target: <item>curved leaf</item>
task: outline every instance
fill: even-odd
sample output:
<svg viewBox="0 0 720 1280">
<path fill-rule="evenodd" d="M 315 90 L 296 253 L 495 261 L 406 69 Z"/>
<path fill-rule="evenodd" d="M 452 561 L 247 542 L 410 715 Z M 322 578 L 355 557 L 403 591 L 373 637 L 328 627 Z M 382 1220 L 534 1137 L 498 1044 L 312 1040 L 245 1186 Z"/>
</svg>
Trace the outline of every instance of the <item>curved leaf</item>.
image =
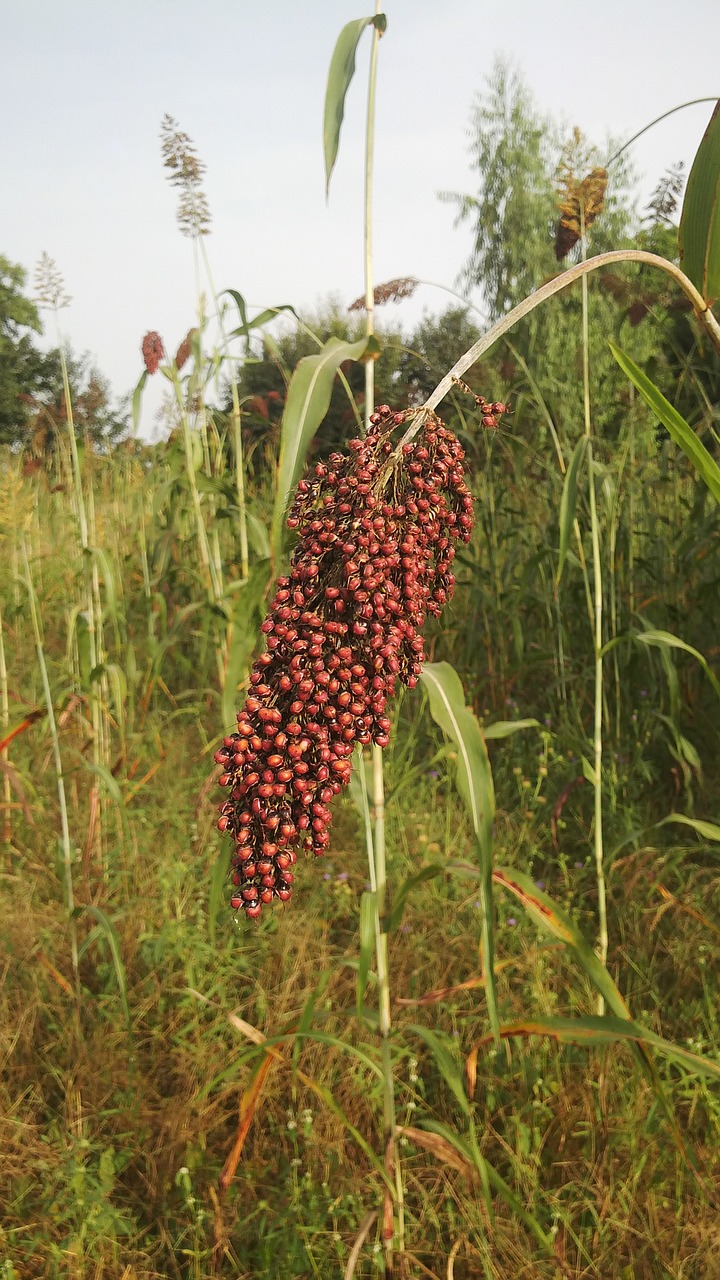
<svg viewBox="0 0 720 1280">
<path fill-rule="evenodd" d="M 720 1063 L 691 1052 L 673 1043 L 632 1021 L 613 1017 L 585 1016 L 576 1018 L 568 1017 L 535 1017 L 501 1025 L 500 1032 L 502 1037 L 539 1035 L 550 1037 L 561 1043 L 571 1043 L 590 1047 L 628 1041 L 653 1047 L 669 1059 L 700 1075 L 720 1080 Z M 480 1046 L 489 1042 L 492 1038 L 488 1036 L 479 1041 Z"/>
<path fill-rule="evenodd" d="M 568 945 L 593 984 L 618 1018 L 630 1019 L 628 1007 L 608 971 L 577 927 L 547 894 L 538 889 L 531 877 L 513 868 L 499 868 L 493 870 L 493 880 L 514 895 L 535 922 Z"/>
<path fill-rule="evenodd" d="M 418 1024 L 411 1024 L 406 1028 L 406 1032 L 415 1034 L 424 1040 L 431 1052 L 440 1073 L 453 1094 L 461 1110 L 466 1117 L 470 1117 L 470 1103 L 464 1086 L 462 1069 L 454 1054 L 445 1042 L 445 1037 L 438 1033 Z"/>
<path fill-rule="evenodd" d="M 640 642 L 648 646 L 661 648 L 682 650 L 688 653 L 698 661 L 708 678 L 716 694 L 720 697 L 720 682 L 711 669 L 703 654 L 691 645 L 669 631 L 658 629 L 650 629 L 638 634 L 635 638 Z"/>
<path fill-rule="evenodd" d="M 110 919 L 102 909 L 91 904 L 76 908 L 76 914 L 80 915 L 85 912 L 93 917 L 97 922 L 95 927 L 86 938 L 80 949 L 80 956 L 84 955 L 94 940 L 101 935 L 105 937 L 109 946 L 127 1029 L 131 1033 L 132 1027 L 128 995 L 126 971 L 123 961 L 120 940 L 116 929 Z"/>
<path fill-rule="evenodd" d="M 497 721 L 489 725 L 482 725 L 482 735 L 486 741 L 503 739 L 513 735 L 519 731 L 529 728 L 541 728 L 540 724 L 534 717 L 513 721 Z"/>
<path fill-rule="evenodd" d="M 688 178 L 679 230 L 680 257 L 684 271 L 710 306 L 720 295 L 720 101 L 715 109 L 697 152 Z"/>
<path fill-rule="evenodd" d="M 685 453 L 716 500 L 720 502 L 720 468 L 689 425 L 647 376 L 611 339 L 609 346 L 617 362 L 636 387 L 649 407 L 665 427 L 679 448 Z"/>
<path fill-rule="evenodd" d="M 134 389 L 132 399 L 132 410 L 133 430 L 136 434 L 139 427 L 143 392 L 147 381 L 148 373 L 147 369 L 143 369 L 137 384 Z"/>
<path fill-rule="evenodd" d="M 556 573 L 556 587 L 560 582 L 569 546 L 571 532 L 573 528 L 576 511 L 578 481 L 588 444 L 588 436 L 582 436 L 576 443 L 564 480 L 559 516 L 559 552 Z"/>
<path fill-rule="evenodd" d="M 429 1118 L 422 1118 L 423 1130 L 402 1128 L 397 1130 L 410 1136 L 412 1141 L 422 1146 L 444 1162 L 451 1165 L 455 1162 L 449 1157 L 452 1150 L 458 1153 L 459 1159 L 455 1167 L 464 1174 L 470 1169 L 479 1173 L 482 1180 L 497 1192 L 533 1235 L 549 1256 L 555 1257 L 552 1238 L 546 1234 L 537 1219 L 523 1207 L 519 1199 L 495 1168 L 483 1157 L 474 1143 L 474 1148 L 447 1125 Z M 434 1147 L 427 1139 L 423 1142 L 419 1136 L 424 1130 L 443 1139 L 443 1147 Z"/>
<path fill-rule="evenodd" d="M 359 360 L 368 346 L 367 336 L 353 343 L 332 336 L 318 354 L 300 359 L 291 379 L 282 421 L 279 466 L 272 529 L 272 545 L 275 556 L 279 557 L 282 547 L 284 522 L 289 499 L 300 477 L 310 444 L 330 405 L 333 383 L 341 363 L 347 360 Z"/>
<path fill-rule="evenodd" d="M 247 314 L 247 304 L 243 295 L 237 291 L 229 288 L 225 292 L 232 297 L 238 309 L 240 325 L 227 336 L 232 337 L 244 337 L 248 339 L 252 330 L 262 327 L 276 318 L 283 312 L 290 312 L 299 322 L 300 318 L 294 307 L 290 304 L 281 304 L 276 307 L 266 308 L 250 320 Z"/>
<path fill-rule="evenodd" d="M 386 27 L 385 15 L 378 15 L 351 21 L 340 32 L 331 60 L 326 91 L 324 114 L 323 135 L 326 181 L 326 194 L 329 193 L 330 180 L 338 154 L 340 134 L 344 115 L 346 95 L 354 74 L 357 46 L 366 27 L 373 24 L 381 35 Z"/>
<path fill-rule="evenodd" d="M 679 813 L 673 812 L 654 825 L 660 827 L 670 824 L 678 824 L 686 826 L 692 829 L 706 840 L 715 843 L 720 842 L 720 826 L 714 823 Z"/>
<path fill-rule="evenodd" d="M 431 714 L 438 725 L 456 744 L 458 751 L 456 784 L 470 816 L 479 851 L 479 891 L 482 915 L 482 959 L 489 1019 L 494 1033 L 499 1025 L 494 967 L 494 924 L 492 894 L 493 828 L 495 807 L 493 779 L 485 740 L 477 718 L 465 703 L 463 688 L 458 675 L 450 664 L 444 662 L 435 664 L 425 663 L 419 675 L 427 691 Z"/>
</svg>

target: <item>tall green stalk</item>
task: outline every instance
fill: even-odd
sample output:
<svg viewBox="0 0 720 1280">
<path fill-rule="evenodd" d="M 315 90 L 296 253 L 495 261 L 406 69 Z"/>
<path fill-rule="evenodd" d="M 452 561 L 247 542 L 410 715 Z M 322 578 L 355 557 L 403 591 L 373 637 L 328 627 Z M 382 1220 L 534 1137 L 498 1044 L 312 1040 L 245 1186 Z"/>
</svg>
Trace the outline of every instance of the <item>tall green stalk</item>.
<svg viewBox="0 0 720 1280">
<path fill-rule="evenodd" d="M 236 464 L 236 488 L 238 507 L 238 520 L 240 540 L 241 573 L 243 578 L 247 579 L 249 575 L 249 558 L 244 473 L 244 466 L 241 424 L 241 416 L 237 378 L 231 365 L 230 385 L 232 408 L 233 442 Z M 201 251 L 206 274 L 213 298 L 224 349 L 229 353 L 227 333 L 225 327 L 224 318 L 205 245 L 204 237 L 200 237 Z"/>
<path fill-rule="evenodd" d="M 103 658 L 102 626 L 102 609 L 97 559 L 92 553 L 95 538 L 94 505 L 90 491 L 90 521 L 86 507 L 66 353 L 59 321 L 59 308 L 67 303 L 59 287 L 59 274 L 52 279 L 46 261 L 39 270 L 45 269 L 49 285 L 48 301 L 53 312 L 60 358 L 75 502 L 79 531 L 82 568 L 86 606 L 90 669 L 95 672 Z M 97 829 L 100 848 L 102 847 L 102 805 L 99 785 L 97 781 L 99 766 L 104 765 L 102 704 L 107 705 L 107 681 L 103 678 L 99 692 L 91 686 L 88 691 L 92 732 L 92 758 L 95 774 L 93 792 L 99 818 Z"/>
<path fill-rule="evenodd" d="M 604 966 L 607 958 L 608 943 L 606 889 L 603 861 L 604 850 L 603 833 L 602 787 L 603 739 L 603 588 L 600 537 L 593 463 L 589 372 L 589 331 L 587 274 L 581 280 L 582 300 L 583 394 L 584 416 L 584 432 L 588 441 L 587 450 L 593 579 L 595 677 L 594 682 L 593 784 L 594 790 L 594 846 L 598 900 L 598 953 Z M 598 1015 L 605 1013 L 605 999 L 599 994 L 597 1004 Z M 586 243 L 581 209 L 583 255 Z"/>
<path fill-rule="evenodd" d="M 5 737 L 9 728 L 9 708 L 8 675 L 5 655 L 2 613 L 0 609 L 0 735 Z M 3 773 L 4 803 L 5 809 L 3 825 L 3 839 L 6 844 L 11 844 L 12 832 L 11 811 L 12 797 L 9 772 L 4 768 Z M 6 746 L 0 754 L 0 759 L 5 766 L 9 763 L 8 750 Z"/>
<path fill-rule="evenodd" d="M 402 1174 L 395 1135 L 396 1111 L 391 1044 L 391 1009 L 387 938 L 384 920 L 387 885 L 385 849 L 385 802 L 382 748 L 372 745 L 374 829 L 372 841 L 368 841 L 370 883 L 376 896 L 374 923 L 383 1081 L 383 1125 L 384 1157 L 388 1175 L 395 1182 L 397 1218 L 392 1234 L 383 1235 L 386 1275 L 391 1276 L 393 1269 L 393 1253 L 396 1235 L 398 1252 L 404 1252 L 404 1196 Z M 364 194 L 364 259 L 366 331 L 369 338 L 374 332 L 373 229 L 372 210 L 377 62 L 378 46 L 381 32 L 374 26 L 370 60 L 366 124 Z M 371 415 L 374 411 L 374 360 L 365 361 L 365 430 L 369 429 Z M 376 0 L 375 13 L 380 14 L 380 2 Z"/>
<path fill-rule="evenodd" d="M 74 914 L 74 900 L 71 845 L 63 769 L 59 738 L 43 645 L 35 594 L 25 536 L 21 533 L 21 550 L 29 602 L 31 622 L 38 664 L 42 681 L 54 758 L 60 815 L 60 837 L 65 878 L 65 892 L 70 934 L 71 958 L 76 994 L 79 999 L 80 989 L 77 929 Z"/>
</svg>

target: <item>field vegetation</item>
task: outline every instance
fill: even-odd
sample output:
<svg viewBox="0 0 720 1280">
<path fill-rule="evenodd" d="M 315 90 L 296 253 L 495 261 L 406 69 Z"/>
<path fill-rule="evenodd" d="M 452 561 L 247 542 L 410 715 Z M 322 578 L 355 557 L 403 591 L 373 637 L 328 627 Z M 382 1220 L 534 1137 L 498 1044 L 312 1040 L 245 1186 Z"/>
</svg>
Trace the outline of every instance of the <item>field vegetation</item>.
<svg viewBox="0 0 720 1280">
<path fill-rule="evenodd" d="M 30 338 L 38 319 L 20 269 L 2 260 L 7 380 L 0 383 L 0 765 L 0 1276 L 85 1280 L 234 1277 L 601 1277 L 605 1280 L 716 1280 L 720 1275 L 720 1031 L 717 996 L 720 925 L 720 517 L 717 454 L 720 366 L 708 304 L 717 296 L 718 239 L 704 271 L 690 269 L 693 247 L 719 234 L 687 187 L 682 261 L 695 295 L 677 284 L 682 177 L 672 166 L 639 216 L 626 151 L 613 164 L 576 131 L 569 138 L 537 114 L 520 80 L 500 65 L 476 105 L 473 195 L 446 195 L 473 233 L 462 290 L 483 282 L 485 315 L 459 300 L 408 335 L 398 317 L 415 278 L 368 285 L 356 312 L 331 302 L 314 316 L 249 316 L 241 292 L 215 292 L 200 160 L 174 120 L 163 121 L 163 159 L 181 195 L 179 222 L 207 276 L 194 323 L 171 335 L 147 334 L 130 427 L 110 406 L 105 385 L 61 346 L 40 368 Z M 457 551 L 455 596 L 426 629 L 427 673 L 392 702 L 389 746 L 355 751 L 352 783 L 335 802 L 329 851 L 297 862 L 292 902 L 265 907 L 257 923 L 229 908 L 230 845 L 218 831 L 217 752 L 243 704 L 273 585 L 293 550 L 284 515 L 299 475 L 362 433 L 375 403 L 411 411 L 409 430 L 455 361 L 525 298 L 576 264 L 577 282 L 509 325 L 448 388 L 437 410 L 461 441 L 476 514 L 471 541 Z M 345 77 L 330 69 L 328 182 L 347 84 L 347 48 L 382 34 L 378 17 L 345 33 Z M 169 431 L 153 446 L 136 433 L 148 377 L 167 379 Z M 63 279 L 43 260 L 34 291 L 55 319 L 65 303 Z M 639 258 L 580 273 L 590 255 L 621 249 L 663 256 L 676 277 Z M 715 113 L 696 164 L 718 188 L 720 117 Z"/>
</svg>

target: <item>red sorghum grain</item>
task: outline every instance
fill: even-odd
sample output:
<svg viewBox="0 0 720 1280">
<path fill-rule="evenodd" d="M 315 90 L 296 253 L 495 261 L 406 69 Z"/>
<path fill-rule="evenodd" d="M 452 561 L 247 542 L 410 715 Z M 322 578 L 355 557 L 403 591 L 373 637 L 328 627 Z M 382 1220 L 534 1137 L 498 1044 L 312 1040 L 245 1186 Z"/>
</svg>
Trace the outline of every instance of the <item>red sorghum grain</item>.
<svg viewBox="0 0 720 1280">
<path fill-rule="evenodd" d="M 154 331 L 149 331 L 143 338 L 141 350 L 143 359 L 147 372 L 151 375 L 157 371 L 159 365 L 165 354 L 162 340 L 158 332 Z"/>
<path fill-rule="evenodd" d="M 268 645 L 252 667 L 250 692 L 238 717 L 237 732 L 228 735 L 214 758 L 223 771 L 219 781 L 230 793 L 221 807 L 218 827 L 234 838 L 231 906 L 255 920 L 266 903 L 290 900 L 298 850 L 322 854 L 329 844 L 330 801 L 349 782 L 354 745 L 387 745 L 390 726 L 386 708 L 398 681 L 414 688 L 425 656 L 421 629 L 427 615 L 438 616 L 455 589 L 452 568 L 456 542 L 468 542 L 472 525 L 472 500 L 463 478 L 463 451 L 456 437 L 431 415 L 412 442 L 397 450 L 391 434 L 406 418 L 382 405 L 373 416 L 367 438 L 350 441 L 348 454 L 334 453 L 299 482 L 287 524 L 299 534 L 288 576 L 281 577 L 262 630 Z M 505 408 L 495 404 L 486 406 L 486 417 Z"/>
</svg>

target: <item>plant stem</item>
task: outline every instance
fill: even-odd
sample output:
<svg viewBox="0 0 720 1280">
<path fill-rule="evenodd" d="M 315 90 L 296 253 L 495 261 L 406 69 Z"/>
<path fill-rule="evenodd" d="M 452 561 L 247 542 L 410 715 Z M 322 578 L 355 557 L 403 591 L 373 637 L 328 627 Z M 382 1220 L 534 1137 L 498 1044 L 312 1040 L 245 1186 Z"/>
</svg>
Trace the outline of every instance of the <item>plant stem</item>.
<svg viewBox="0 0 720 1280">
<path fill-rule="evenodd" d="M 0 729 L 4 738 L 9 728 L 9 708 L 8 677 L 5 654 L 2 614 L 0 610 Z M 3 840 L 8 846 L 11 842 L 12 836 L 11 806 L 12 802 L 12 796 L 9 773 L 4 768 L 3 775 L 5 812 L 3 827 Z M 5 766 L 9 763 L 8 750 L 7 746 L 0 755 L 0 759 Z"/>
<path fill-rule="evenodd" d="M 93 552 L 95 540 L 94 506 L 90 479 L 90 521 L 86 509 L 76 434 L 72 399 L 64 340 L 61 334 L 57 304 L 53 309 L 60 357 L 75 498 L 79 526 L 83 580 L 85 586 L 90 666 L 93 672 L 103 660 L 102 643 L 102 610 L 97 559 Z M 90 705 L 92 732 L 92 759 L 96 772 L 92 792 L 97 802 L 100 818 L 97 829 L 100 854 L 102 860 L 102 804 L 97 777 L 98 766 L 104 764 L 102 742 L 102 701 L 107 705 L 107 680 L 103 677 L 100 684 L 100 693 L 91 683 L 88 692 Z"/>
<path fill-rule="evenodd" d="M 236 463 L 236 487 L 238 506 L 238 517 L 240 541 L 241 575 L 246 580 L 249 574 L 249 561 L 244 474 L 244 467 L 241 425 L 241 415 L 237 382 L 231 360 L 231 370 L 230 383 L 232 406 L 233 440 Z M 205 246 L 204 237 L 200 237 L 200 246 L 206 273 L 215 305 L 216 313 L 224 348 L 228 351 L 228 340 L 221 308 L 207 252 Z"/>
<path fill-rule="evenodd" d="M 717 350 L 720 351 L 720 324 L 694 285 L 677 266 L 661 256 L 640 250 L 619 250 L 598 255 L 575 265 L 535 291 L 495 323 L 456 363 L 439 384 L 411 422 L 400 444 L 413 438 L 428 413 L 432 412 L 452 387 L 456 378 L 461 377 L 502 336 L 520 320 L 548 299 L 591 272 L 603 267 L 623 262 L 641 262 L 658 268 L 675 280 L 691 302 L 697 316 Z"/>
<path fill-rule="evenodd" d="M 603 862 L 603 813 L 602 806 L 603 720 L 603 589 L 600 536 L 593 465 L 589 367 L 589 338 L 588 283 L 586 273 L 581 279 L 582 300 L 583 407 L 584 411 L 584 431 L 587 441 L 589 499 L 591 531 L 594 609 L 594 661 L 595 676 L 594 701 L 594 845 L 598 899 L 599 956 L 604 966 L 607 958 L 608 942 L 606 891 Z M 586 244 L 583 210 L 581 206 L 581 242 L 584 256 Z M 605 1011 L 605 999 L 599 994 L 597 1002 L 597 1015 L 602 1016 Z"/>
<path fill-rule="evenodd" d="M 45 699 L 54 756 L 61 824 L 61 842 L 65 875 L 66 906 L 68 911 L 71 949 L 71 959 L 77 997 L 81 996 L 80 989 L 77 930 L 74 914 L 74 901 L 71 846 L 63 770 L 58 732 L 39 622 L 36 597 L 33 584 L 25 537 L 21 532 L 21 547 L 29 601 L 32 628 Z"/>
<path fill-rule="evenodd" d="M 377 906 L 374 922 L 383 1080 L 383 1121 L 384 1155 L 387 1173 L 395 1181 L 397 1220 L 389 1234 L 383 1233 L 386 1277 L 393 1274 L 393 1251 L 396 1235 L 399 1254 L 404 1252 L 404 1197 L 402 1175 L 395 1136 L 396 1116 L 391 1041 L 391 1007 L 386 934 L 384 920 L 387 879 L 385 853 L 385 805 L 382 748 L 372 745 L 374 826 L 373 857 L 370 868 L 370 880 L 375 889 Z M 374 27 L 370 61 L 366 122 L 364 193 L 364 260 L 366 315 L 366 332 L 369 337 L 374 333 L 374 310 L 372 197 L 378 43 L 382 32 Z M 374 361 L 370 359 L 365 362 L 365 430 L 369 429 L 371 415 L 374 411 Z M 380 13 L 380 0 L 376 0 L 375 13 Z"/>
</svg>

